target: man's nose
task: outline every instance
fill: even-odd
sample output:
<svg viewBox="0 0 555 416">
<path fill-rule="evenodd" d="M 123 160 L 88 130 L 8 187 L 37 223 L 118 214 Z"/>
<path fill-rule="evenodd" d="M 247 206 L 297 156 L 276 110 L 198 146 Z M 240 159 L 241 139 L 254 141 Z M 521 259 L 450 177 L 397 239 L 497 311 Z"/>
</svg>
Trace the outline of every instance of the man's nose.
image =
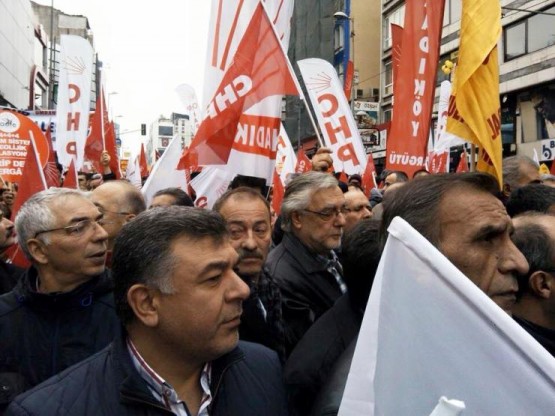
<svg viewBox="0 0 555 416">
<path fill-rule="evenodd" d="M 527 261 L 525 257 L 511 240 L 509 240 L 501 257 L 499 268 L 502 273 L 508 273 L 515 272 L 519 274 L 524 275 L 529 272 L 529 266 Z"/>
</svg>

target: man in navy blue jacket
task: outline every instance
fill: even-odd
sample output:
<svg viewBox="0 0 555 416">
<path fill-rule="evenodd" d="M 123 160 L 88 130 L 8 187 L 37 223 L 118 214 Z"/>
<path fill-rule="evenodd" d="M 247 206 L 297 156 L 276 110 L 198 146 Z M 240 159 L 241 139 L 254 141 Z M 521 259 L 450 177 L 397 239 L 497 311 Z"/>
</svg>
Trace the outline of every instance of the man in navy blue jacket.
<svg viewBox="0 0 555 416">
<path fill-rule="evenodd" d="M 116 309 L 124 327 L 119 337 L 108 348 L 87 360 L 69 369 L 16 399 L 8 410 L 8 415 L 172 415 L 286 415 L 287 411 L 279 361 L 276 354 L 263 346 L 238 342 L 238 329 L 241 321 L 242 303 L 249 295 L 249 288 L 234 271 L 239 257 L 230 243 L 225 222 L 219 214 L 201 209 L 178 206 L 145 211 L 124 227 L 116 240 L 112 269 L 115 286 Z"/>
</svg>

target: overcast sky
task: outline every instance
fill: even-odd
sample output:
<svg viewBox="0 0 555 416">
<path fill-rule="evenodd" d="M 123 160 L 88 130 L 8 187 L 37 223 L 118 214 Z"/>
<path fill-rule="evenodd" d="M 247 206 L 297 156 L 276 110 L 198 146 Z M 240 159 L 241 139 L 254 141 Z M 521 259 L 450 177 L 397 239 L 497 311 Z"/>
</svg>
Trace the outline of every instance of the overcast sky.
<svg viewBox="0 0 555 416">
<path fill-rule="evenodd" d="M 160 0 L 145 2 L 134 0 L 34 0 L 40 4 L 51 5 L 67 14 L 75 14 L 87 16 L 94 35 L 95 49 L 106 68 L 106 94 L 117 92 L 108 96 L 112 117 L 119 116 L 115 121 L 121 124 L 121 132 L 139 129 L 141 123 L 151 124 L 160 114 L 169 117 L 172 112 L 186 112 L 173 89 L 178 85 L 186 82 L 194 87 L 201 102 L 206 43 L 211 0 Z M 121 135 L 124 142 L 134 152 L 140 142 L 140 132 Z"/>
</svg>

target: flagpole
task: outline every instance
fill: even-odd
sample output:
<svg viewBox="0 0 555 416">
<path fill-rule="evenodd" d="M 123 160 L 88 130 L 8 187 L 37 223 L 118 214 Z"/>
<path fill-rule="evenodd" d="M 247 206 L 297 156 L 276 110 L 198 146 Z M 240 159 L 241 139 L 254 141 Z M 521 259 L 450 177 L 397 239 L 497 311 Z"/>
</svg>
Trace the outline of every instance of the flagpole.
<svg viewBox="0 0 555 416">
<path fill-rule="evenodd" d="M 310 109 L 306 101 L 304 94 L 291 64 L 288 57 L 287 52 L 283 46 L 283 45 L 273 23 L 268 14 L 264 1 L 259 1 L 263 8 L 265 14 L 275 35 L 282 50 L 286 59 L 285 60 L 289 70 L 292 75 L 292 78 L 299 93 L 299 98 L 303 101 L 309 115 L 309 117 L 317 137 L 317 139 L 321 147 L 324 147 L 324 145 L 318 129 Z M 300 143 L 300 136 L 299 141 Z"/>
</svg>

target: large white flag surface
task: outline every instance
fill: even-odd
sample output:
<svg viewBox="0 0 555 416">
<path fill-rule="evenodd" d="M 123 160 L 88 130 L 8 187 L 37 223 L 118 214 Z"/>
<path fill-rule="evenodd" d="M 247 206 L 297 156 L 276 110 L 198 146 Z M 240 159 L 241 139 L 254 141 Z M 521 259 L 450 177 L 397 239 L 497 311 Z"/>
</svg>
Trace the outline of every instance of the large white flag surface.
<svg viewBox="0 0 555 416">
<path fill-rule="evenodd" d="M 142 188 L 143 195 L 148 206 L 151 202 L 153 195 L 159 190 L 170 187 L 177 187 L 186 192 L 188 190 L 186 177 L 184 172 L 176 169 L 176 167 L 181 155 L 181 139 L 179 135 L 175 135 L 162 155 L 153 167 L 151 172 L 147 180 Z"/>
<path fill-rule="evenodd" d="M 211 209 L 218 198 L 226 192 L 230 183 L 234 177 L 234 173 L 228 170 L 221 169 L 216 166 L 206 166 L 198 176 L 191 180 L 191 185 L 195 191 L 196 195 L 195 206 L 203 208 Z"/>
<path fill-rule="evenodd" d="M 541 415 L 553 414 L 555 407 L 555 359 L 423 237 L 401 218 L 395 218 L 389 229 L 389 237 L 376 275 L 358 340 L 339 413 L 340 416 L 392 415 L 430 415 L 441 396 L 463 401 L 466 407 L 462 415 L 500 415 L 504 416 Z"/>
<path fill-rule="evenodd" d="M 338 78 L 335 68 L 327 61 L 317 58 L 308 58 L 297 62 L 305 84 L 326 144 L 333 151 L 334 169 L 337 173 L 343 171 L 348 174 L 362 174 L 366 168 L 367 158 L 354 117 L 348 103 L 341 83 Z"/>
<path fill-rule="evenodd" d="M 71 159 L 75 157 L 75 167 L 79 171 L 83 164 L 84 151 L 87 134 L 90 109 L 90 101 L 93 59 L 93 50 L 89 41 L 81 37 L 72 35 L 62 35 L 60 43 L 60 77 L 57 101 L 56 138 L 55 144 L 59 162 L 65 167 L 69 166 Z"/>
</svg>

